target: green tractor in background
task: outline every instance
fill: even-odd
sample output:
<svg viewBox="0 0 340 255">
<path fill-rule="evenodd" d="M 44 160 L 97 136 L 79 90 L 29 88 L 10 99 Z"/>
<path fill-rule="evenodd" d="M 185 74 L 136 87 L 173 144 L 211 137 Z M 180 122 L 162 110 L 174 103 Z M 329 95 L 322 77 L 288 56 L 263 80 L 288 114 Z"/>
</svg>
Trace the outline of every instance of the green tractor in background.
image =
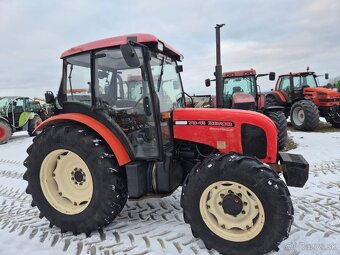
<svg viewBox="0 0 340 255">
<path fill-rule="evenodd" d="M 42 123 L 42 118 L 40 115 L 44 113 L 42 113 L 40 104 L 27 97 L 0 97 L 0 144 L 6 143 L 10 138 L 14 132 L 27 130 L 30 137 L 35 135 L 33 132 L 36 127 Z"/>
</svg>

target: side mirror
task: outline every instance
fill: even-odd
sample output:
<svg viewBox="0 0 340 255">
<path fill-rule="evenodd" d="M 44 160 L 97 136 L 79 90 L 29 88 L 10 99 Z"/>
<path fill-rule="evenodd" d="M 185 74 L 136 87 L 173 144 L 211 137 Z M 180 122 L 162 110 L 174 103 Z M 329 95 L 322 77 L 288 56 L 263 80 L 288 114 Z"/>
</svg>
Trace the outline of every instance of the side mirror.
<svg viewBox="0 0 340 255">
<path fill-rule="evenodd" d="M 129 67 L 136 68 L 140 67 L 141 65 L 139 58 L 136 52 L 134 47 L 130 44 L 129 43 L 120 46 L 121 52 L 125 61 Z"/>
<path fill-rule="evenodd" d="M 55 100 L 54 95 L 52 91 L 46 91 L 45 96 L 45 102 L 48 104 L 54 104 Z"/>
<path fill-rule="evenodd" d="M 274 89 L 269 90 L 272 91 L 274 91 Z"/>
<path fill-rule="evenodd" d="M 276 76 L 275 72 L 270 72 L 269 75 L 269 80 L 274 81 L 276 77 Z"/>
<path fill-rule="evenodd" d="M 206 79 L 205 81 L 205 85 L 206 87 L 210 87 L 211 83 L 210 79 Z"/>
<path fill-rule="evenodd" d="M 327 73 L 325 73 L 325 79 L 329 79 L 329 74 Z"/>
<path fill-rule="evenodd" d="M 183 66 L 181 65 L 177 65 L 176 68 L 176 72 L 178 73 L 183 72 Z"/>
</svg>

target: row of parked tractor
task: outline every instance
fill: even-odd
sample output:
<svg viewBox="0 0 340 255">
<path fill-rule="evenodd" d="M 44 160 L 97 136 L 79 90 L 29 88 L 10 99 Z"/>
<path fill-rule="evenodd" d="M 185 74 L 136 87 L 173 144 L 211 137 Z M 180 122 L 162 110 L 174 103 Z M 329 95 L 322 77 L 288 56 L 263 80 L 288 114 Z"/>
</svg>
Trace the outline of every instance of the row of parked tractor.
<svg viewBox="0 0 340 255">
<path fill-rule="evenodd" d="M 292 118 L 297 115 L 296 126 L 308 130 L 304 120 L 309 118 L 309 108 L 305 106 L 314 101 L 313 95 L 329 100 L 329 94 L 317 90 L 316 85 L 309 83 L 309 77 L 315 78 L 314 73 L 280 76 L 277 89 L 265 97 L 257 92 L 257 76 L 254 70 L 222 73 L 219 37 L 221 25 L 216 25 L 217 51 L 215 104 L 210 107 L 193 107 L 195 99 L 184 92 L 181 77 L 182 67 L 179 63 L 183 57 L 177 50 L 151 34 L 133 34 L 114 37 L 92 42 L 71 48 L 62 54 L 63 68 L 61 83 L 56 96 L 51 92 L 45 93 L 45 101 L 52 106 L 54 115 L 38 125 L 34 132 L 40 132 L 27 150 L 28 156 L 23 163 L 27 169 L 22 178 L 28 182 L 26 193 L 32 195 L 32 206 L 37 206 L 40 212 L 39 218 L 44 217 L 63 232 L 84 233 L 89 234 L 110 224 L 122 210 L 127 200 L 168 196 L 182 185 L 181 200 L 184 221 L 190 225 L 194 236 L 202 239 L 208 249 L 214 249 L 223 254 L 236 255 L 257 255 L 277 250 L 280 243 L 288 237 L 293 221 L 294 209 L 287 186 L 303 187 L 308 179 L 309 165 L 303 156 L 279 151 L 281 136 L 286 137 L 286 117 L 291 112 Z M 286 95 L 282 92 L 288 76 L 290 88 L 295 88 L 294 75 L 299 78 L 301 95 L 291 93 Z M 338 115 L 340 101 L 326 101 L 333 104 Z M 338 120 L 330 115 L 332 121 Z M 272 73 L 268 76 L 273 79 Z"/>
<path fill-rule="evenodd" d="M 53 114 L 52 111 L 54 109 L 47 104 L 43 103 L 44 99 L 36 98 L 32 99 L 28 97 L 11 96 L 0 97 L 0 145 L 6 143 L 10 138 L 14 132 L 21 131 L 27 131 L 30 136 L 35 136 L 34 130 L 45 120 Z"/>
</svg>

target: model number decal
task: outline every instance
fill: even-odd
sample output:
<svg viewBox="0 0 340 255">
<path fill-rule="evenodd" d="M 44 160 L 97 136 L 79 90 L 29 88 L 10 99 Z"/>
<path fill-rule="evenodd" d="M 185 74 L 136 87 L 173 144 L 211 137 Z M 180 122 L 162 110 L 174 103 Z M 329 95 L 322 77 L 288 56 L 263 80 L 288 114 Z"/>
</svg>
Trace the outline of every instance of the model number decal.
<svg viewBox="0 0 340 255">
<path fill-rule="evenodd" d="M 234 127 L 234 123 L 230 121 L 215 121 L 197 120 L 189 120 L 187 121 L 177 121 L 176 120 L 175 125 L 185 125 L 202 126 L 207 126 L 224 127 Z"/>
</svg>

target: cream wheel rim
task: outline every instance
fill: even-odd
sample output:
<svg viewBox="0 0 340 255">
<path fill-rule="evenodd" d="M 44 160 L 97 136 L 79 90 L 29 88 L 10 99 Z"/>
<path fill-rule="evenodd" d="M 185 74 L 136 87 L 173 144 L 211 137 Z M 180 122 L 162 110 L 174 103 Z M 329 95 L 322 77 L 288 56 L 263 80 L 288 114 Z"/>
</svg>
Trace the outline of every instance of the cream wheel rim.
<svg viewBox="0 0 340 255">
<path fill-rule="evenodd" d="M 201 195 L 200 204 L 200 213 L 206 225 L 213 233 L 226 240 L 236 242 L 243 242 L 251 240 L 261 232 L 265 222 L 265 213 L 261 202 L 255 194 L 250 189 L 243 185 L 232 181 L 218 181 L 208 186 Z"/>
<path fill-rule="evenodd" d="M 43 194 L 50 205 L 63 214 L 74 215 L 80 213 L 87 208 L 91 200 L 93 193 L 93 182 L 91 173 L 88 167 L 82 158 L 72 151 L 64 149 L 58 149 L 49 153 L 45 158 L 42 163 L 40 171 L 40 182 Z"/>
</svg>

